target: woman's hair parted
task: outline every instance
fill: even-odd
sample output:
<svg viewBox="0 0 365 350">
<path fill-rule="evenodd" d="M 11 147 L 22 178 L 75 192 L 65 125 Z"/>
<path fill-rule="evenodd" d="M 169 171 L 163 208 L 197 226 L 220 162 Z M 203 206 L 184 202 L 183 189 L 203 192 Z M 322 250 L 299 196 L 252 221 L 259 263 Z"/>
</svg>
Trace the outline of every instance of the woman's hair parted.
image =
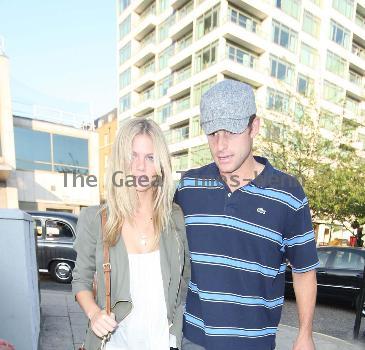
<svg viewBox="0 0 365 350">
<path fill-rule="evenodd" d="M 152 120 L 148 119 L 136 117 L 123 121 L 117 133 L 112 149 L 111 155 L 106 172 L 106 200 L 101 209 L 108 207 L 108 216 L 105 228 L 105 243 L 110 246 L 114 246 L 120 237 L 122 226 L 125 220 L 132 221 L 134 214 L 138 207 L 138 194 L 134 186 L 116 186 L 113 180 L 113 174 L 120 172 L 124 185 L 127 175 L 131 176 L 131 165 L 132 145 L 134 137 L 138 135 L 146 135 L 151 137 L 154 149 L 154 163 L 158 179 L 157 185 L 152 185 L 153 195 L 153 220 L 154 230 L 156 234 L 154 247 L 158 244 L 160 237 L 161 231 L 165 229 L 170 223 L 174 190 L 172 177 L 171 160 L 168 147 L 163 133 L 159 126 Z M 153 182 L 154 178 L 149 180 Z"/>
</svg>

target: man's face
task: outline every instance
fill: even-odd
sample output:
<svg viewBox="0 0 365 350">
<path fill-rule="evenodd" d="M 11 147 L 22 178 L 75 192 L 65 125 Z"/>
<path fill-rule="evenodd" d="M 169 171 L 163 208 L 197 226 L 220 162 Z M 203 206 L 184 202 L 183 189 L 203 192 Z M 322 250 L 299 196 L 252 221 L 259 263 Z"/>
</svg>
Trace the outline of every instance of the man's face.
<svg viewBox="0 0 365 350">
<path fill-rule="evenodd" d="M 221 174 L 226 176 L 233 173 L 239 169 L 250 154 L 254 137 L 258 133 L 259 125 L 259 118 L 256 116 L 251 126 L 246 128 L 242 133 L 232 133 L 226 130 L 219 130 L 214 133 L 207 135 L 209 147 L 214 160 L 219 169 Z"/>
</svg>

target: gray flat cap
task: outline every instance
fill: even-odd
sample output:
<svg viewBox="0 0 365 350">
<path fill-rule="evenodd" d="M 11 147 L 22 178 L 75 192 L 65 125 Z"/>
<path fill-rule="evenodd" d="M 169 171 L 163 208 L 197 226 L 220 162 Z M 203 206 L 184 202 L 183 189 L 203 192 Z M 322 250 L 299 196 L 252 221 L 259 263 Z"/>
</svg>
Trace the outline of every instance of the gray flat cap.
<svg viewBox="0 0 365 350">
<path fill-rule="evenodd" d="M 213 86 L 202 95 L 200 103 L 200 122 L 205 134 L 210 134 L 221 129 L 236 133 L 242 133 L 247 127 L 250 117 L 256 113 L 256 106 L 254 93 L 251 86 L 242 82 L 230 79 L 226 79 L 219 82 Z"/>
</svg>

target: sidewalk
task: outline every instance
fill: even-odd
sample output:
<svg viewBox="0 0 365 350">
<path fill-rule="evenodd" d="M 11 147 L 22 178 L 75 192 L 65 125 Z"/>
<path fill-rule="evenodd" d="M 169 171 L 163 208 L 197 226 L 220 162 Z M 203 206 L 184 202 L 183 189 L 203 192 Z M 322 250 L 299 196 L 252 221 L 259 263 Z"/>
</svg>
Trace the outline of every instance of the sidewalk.
<svg viewBox="0 0 365 350">
<path fill-rule="evenodd" d="M 41 290 L 41 321 L 40 350 L 77 350 L 84 338 L 87 323 L 87 319 L 78 305 L 74 300 L 71 293 L 62 291 Z M 354 345 L 336 338 L 331 337 L 315 332 L 314 337 L 317 350 L 357 350 L 364 349 L 364 344 Z M 280 325 L 277 337 L 277 350 L 292 350 L 292 345 L 295 339 L 297 332 L 296 328 L 284 325 Z"/>
</svg>

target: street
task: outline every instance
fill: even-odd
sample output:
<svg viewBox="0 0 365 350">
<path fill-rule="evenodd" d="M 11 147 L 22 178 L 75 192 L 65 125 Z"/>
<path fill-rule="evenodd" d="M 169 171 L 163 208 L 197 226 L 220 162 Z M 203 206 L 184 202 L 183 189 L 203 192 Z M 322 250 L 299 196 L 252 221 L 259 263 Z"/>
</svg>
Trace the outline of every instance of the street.
<svg viewBox="0 0 365 350">
<path fill-rule="evenodd" d="M 41 281 L 40 281 L 42 312 L 40 343 L 40 350 L 77 350 L 84 338 L 87 321 L 78 304 L 74 302 L 71 292 L 71 285 L 55 283 L 47 274 L 41 274 Z M 321 339 L 318 338 L 317 346 L 317 350 L 329 350 L 362 349 L 365 343 L 365 337 L 362 335 L 365 330 L 365 319 L 362 320 L 361 331 L 361 338 L 356 347 L 353 347 L 348 343 L 355 344 L 352 338 L 352 334 L 355 317 L 355 311 L 348 305 L 332 301 L 328 301 L 320 300 L 317 304 L 314 323 L 314 332 L 320 333 L 347 341 L 333 346 L 319 346 Z M 285 302 L 282 313 L 281 324 L 278 335 L 278 350 L 284 350 L 283 343 L 292 342 L 297 331 L 291 327 L 298 328 L 298 321 L 295 302 L 292 298 L 288 298 Z M 290 349 L 290 345 L 286 344 L 284 349 Z"/>
</svg>

